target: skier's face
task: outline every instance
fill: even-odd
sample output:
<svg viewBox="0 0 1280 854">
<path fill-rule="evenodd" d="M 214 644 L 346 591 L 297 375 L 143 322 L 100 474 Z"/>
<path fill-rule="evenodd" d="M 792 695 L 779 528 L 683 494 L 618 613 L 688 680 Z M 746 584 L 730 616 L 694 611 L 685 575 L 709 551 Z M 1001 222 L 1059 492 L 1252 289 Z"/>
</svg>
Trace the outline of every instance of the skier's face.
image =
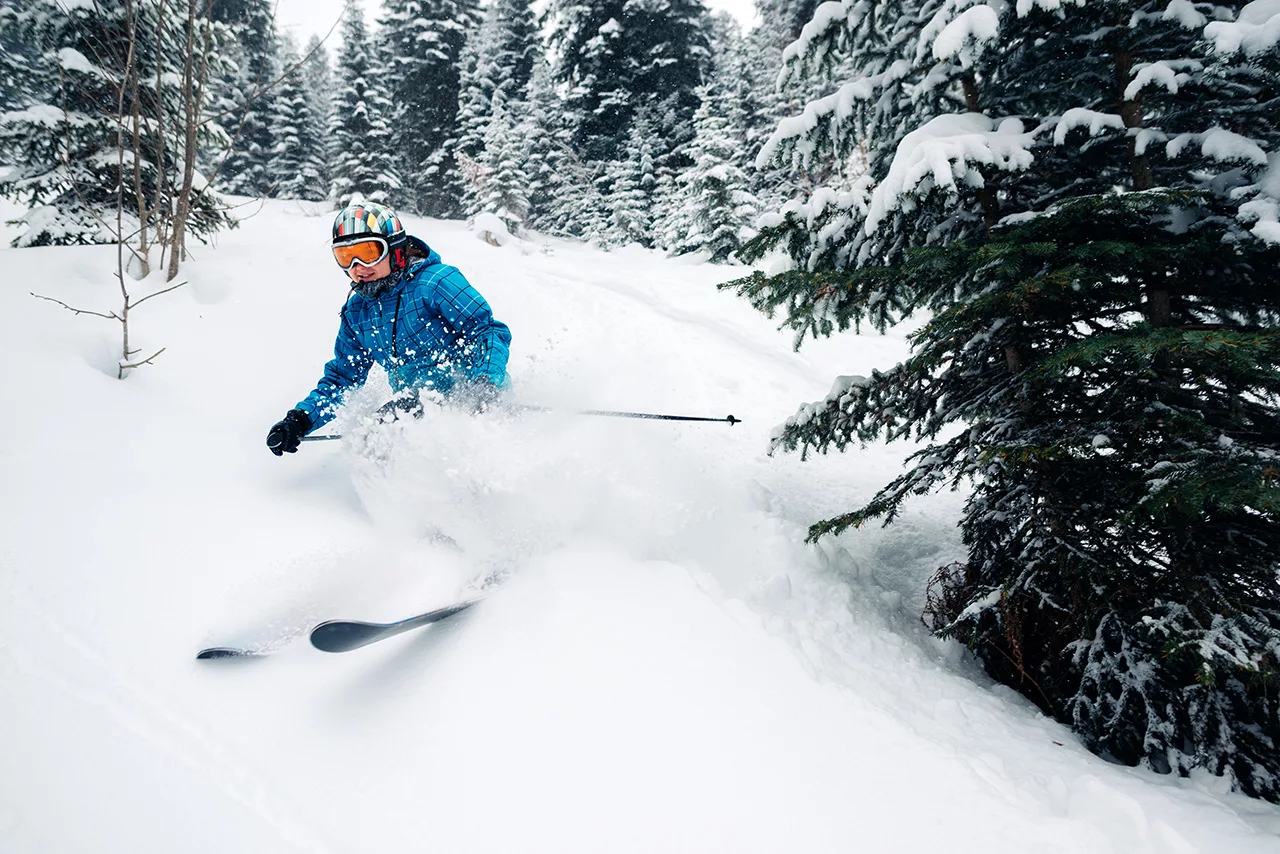
<svg viewBox="0 0 1280 854">
<path fill-rule="evenodd" d="M 358 262 L 353 263 L 347 271 L 350 278 L 356 282 L 367 282 L 386 277 L 391 274 L 391 259 L 388 255 L 376 264 L 368 266 Z"/>
</svg>

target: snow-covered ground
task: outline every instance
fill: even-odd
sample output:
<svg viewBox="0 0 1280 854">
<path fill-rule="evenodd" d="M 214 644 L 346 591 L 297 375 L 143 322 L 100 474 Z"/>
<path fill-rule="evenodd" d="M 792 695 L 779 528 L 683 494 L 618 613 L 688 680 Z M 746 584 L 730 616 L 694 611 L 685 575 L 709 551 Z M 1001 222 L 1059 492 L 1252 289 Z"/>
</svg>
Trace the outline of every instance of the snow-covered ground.
<svg viewBox="0 0 1280 854">
<path fill-rule="evenodd" d="M 854 505 L 899 470 L 903 447 L 809 461 L 764 455 L 769 432 L 802 401 L 821 398 L 835 377 L 892 365 L 905 351 L 901 337 L 844 336 L 792 353 L 788 335 L 713 284 L 736 272 L 632 249 L 607 253 L 552 239 L 492 248 L 455 223 L 410 221 L 413 230 L 464 271 L 514 331 L 512 371 L 519 401 L 555 406 L 739 417 L 743 424 L 684 424 L 547 414 L 473 419 L 446 410 L 356 441 L 316 443 L 279 460 L 264 448 L 265 430 L 309 390 L 330 350 L 345 287 L 327 252 L 328 216 L 275 202 L 194 255 L 186 287 L 137 309 L 134 342 L 146 353 L 167 346 L 155 365 L 115 380 L 116 325 L 31 298 L 30 290 L 97 312 L 117 307 L 108 248 L 3 250 L 0 332 L 8 357 L 0 385 L 0 852 L 831 852 L 1280 852 L 1280 808 L 1224 793 L 1217 779 L 1174 780 L 1103 763 L 1014 694 L 989 684 L 957 648 L 931 640 L 917 621 L 924 578 L 960 555 L 954 524 L 962 496 L 947 494 L 919 503 L 901 523 L 814 547 L 801 544 L 806 524 Z M 299 633 L 324 618 L 395 619 L 451 602 L 494 573 L 508 575 L 483 604 L 450 622 L 338 657 L 313 651 Z M 195 662 L 198 648 L 226 642 L 278 645 L 278 654 L 252 661 Z M 386 397 L 376 378 L 350 408 L 366 412 Z M 329 429 L 361 432 L 350 415 Z"/>
</svg>

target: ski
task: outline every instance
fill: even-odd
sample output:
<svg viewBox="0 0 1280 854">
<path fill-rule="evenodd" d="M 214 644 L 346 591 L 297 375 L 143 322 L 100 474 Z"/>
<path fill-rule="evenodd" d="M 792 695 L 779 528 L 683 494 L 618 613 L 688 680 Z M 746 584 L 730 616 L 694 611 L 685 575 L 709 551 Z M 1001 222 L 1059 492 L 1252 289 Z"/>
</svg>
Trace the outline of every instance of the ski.
<svg viewBox="0 0 1280 854">
<path fill-rule="evenodd" d="M 229 658 L 252 657 L 257 657 L 269 654 L 267 650 L 263 650 L 233 647 L 211 647 L 202 650 L 196 655 L 196 660 L 213 660 Z"/>
<path fill-rule="evenodd" d="M 311 644 L 323 652 L 338 653 L 351 651 L 423 626 L 443 620 L 469 608 L 482 600 L 478 598 L 459 603 L 399 621 L 390 623 L 376 623 L 346 620 L 330 620 L 315 626 L 310 635 Z"/>
</svg>

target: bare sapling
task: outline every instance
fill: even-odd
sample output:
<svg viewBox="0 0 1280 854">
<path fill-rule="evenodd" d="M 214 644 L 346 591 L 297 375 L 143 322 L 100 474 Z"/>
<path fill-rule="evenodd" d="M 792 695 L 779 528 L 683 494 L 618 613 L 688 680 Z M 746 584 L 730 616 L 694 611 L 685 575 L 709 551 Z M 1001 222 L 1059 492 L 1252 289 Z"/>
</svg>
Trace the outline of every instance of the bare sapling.
<svg viewBox="0 0 1280 854">
<path fill-rule="evenodd" d="M 140 6 L 131 0 L 126 0 L 124 9 L 127 25 L 124 63 L 115 88 L 116 184 L 115 227 L 99 220 L 113 235 L 116 252 L 115 277 L 120 285 L 121 309 L 105 312 L 78 308 L 53 297 L 32 293 L 37 298 L 57 303 L 77 315 L 83 314 L 118 321 L 121 329 L 121 354 L 117 364 L 117 379 L 124 379 L 130 370 L 153 362 L 166 349 L 162 346 L 148 357 L 137 359 L 141 350 L 130 346 L 130 323 L 132 311 L 150 299 L 177 289 L 187 283 L 181 282 L 136 299 L 129 293 L 128 280 L 133 277 L 131 268 L 138 270 L 138 279 L 145 279 L 150 273 L 149 255 L 153 244 L 161 241 L 166 229 L 160 224 L 170 219 L 169 202 L 172 197 L 164 167 L 164 132 L 156 134 L 158 145 L 153 197 L 149 204 L 145 191 L 141 165 L 147 140 L 141 132 L 144 123 L 141 107 L 141 81 L 138 67 Z M 130 202 L 126 197 L 126 153 L 132 163 L 133 203 L 139 224 L 131 233 L 126 233 L 125 214 Z M 158 57 L 164 47 L 164 28 L 160 26 L 156 48 Z M 161 71 L 157 65 L 156 102 L 164 101 L 160 89 Z M 159 16 L 162 21 L 166 0 L 160 0 Z M 69 139 L 63 159 L 69 159 L 71 148 Z M 149 232 L 148 225 L 154 221 L 156 226 Z M 160 126 L 161 112 L 155 123 Z M 130 240 L 138 241 L 136 249 Z"/>
</svg>

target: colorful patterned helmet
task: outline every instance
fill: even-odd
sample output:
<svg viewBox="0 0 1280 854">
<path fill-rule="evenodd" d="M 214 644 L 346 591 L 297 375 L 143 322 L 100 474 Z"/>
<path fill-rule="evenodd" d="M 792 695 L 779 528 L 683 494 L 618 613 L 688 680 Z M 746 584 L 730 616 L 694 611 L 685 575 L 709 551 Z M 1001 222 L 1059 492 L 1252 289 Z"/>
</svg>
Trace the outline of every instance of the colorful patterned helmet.
<svg viewBox="0 0 1280 854">
<path fill-rule="evenodd" d="M 389 247 L 393 270 L 403 269 L 406 262 L 405 247 L 407 243 L 407 236 L 401 221 L 392 209 L 381 204 L 370 202 L 352 203 L 337 213 L 333 224 L 332 233 L 334 244 L 358 239 L 363 236 L 376 236 L 385 239 Z"/>
</svg>

